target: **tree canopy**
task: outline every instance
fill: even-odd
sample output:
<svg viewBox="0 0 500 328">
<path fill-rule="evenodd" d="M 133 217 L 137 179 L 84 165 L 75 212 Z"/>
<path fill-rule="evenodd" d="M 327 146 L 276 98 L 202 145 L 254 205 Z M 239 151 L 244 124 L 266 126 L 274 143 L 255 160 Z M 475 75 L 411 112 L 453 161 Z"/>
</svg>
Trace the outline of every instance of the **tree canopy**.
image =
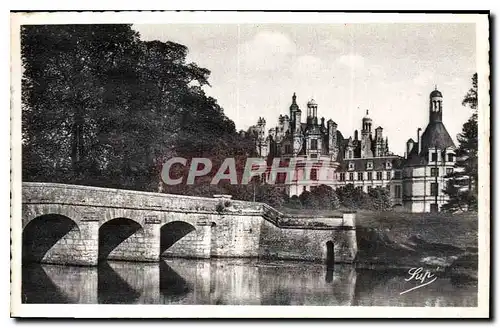
<svg viewBox="0 0 500 328">
<path fill-rule="evenodd" d="M 161 165 L 165 159 L 173 156 L 194 157 L 224 158 L 228 154 L 250 155 L 252 151 L 251 143 L 236 132 L 234 123 L 226 116 L 216 100 L 206 95 L 202 88 L 209 85 L 209 70 L 186 61 L 187 47 L 173 42 L 143 41 L 130 25 L 43 25 L 23 26 L 21 33 L 23 71 L 22 88 L 23 181 L 46 181 L 145 190 L 157 190 L 160 182 Z"/>
</svg>

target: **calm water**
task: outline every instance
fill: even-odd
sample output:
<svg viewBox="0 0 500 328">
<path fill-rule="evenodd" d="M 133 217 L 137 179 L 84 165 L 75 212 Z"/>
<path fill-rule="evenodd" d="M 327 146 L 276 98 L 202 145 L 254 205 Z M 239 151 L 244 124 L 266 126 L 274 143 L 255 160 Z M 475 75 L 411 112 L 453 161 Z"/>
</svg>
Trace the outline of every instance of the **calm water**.
<svg viewBox="0 0 500 328">
<path fill-rule="evenodd" d="M 457 285 L 445 278 L 439 278 L 433 283 L 402 295 L 399 293 L 417 285 L 417 282 L 405 282 L 406 275 L 395 275 L 373 270 L 357 270 L 351 265 L 338 265 L 332 270 L 328 270 L 323 265 L 295 262 L 215 259 L 207 260 L 168 259 L 158 263 L 106 262 L 95 268 L 49 265 L 32 265 L 23 267 L 23 303 L 62 303 L 155 304 L 217 304 L 240 305 L 304 305 L 379 306 L 451 306 L 472 307 L 477 306 L 477 285 Z"/>
</svg>

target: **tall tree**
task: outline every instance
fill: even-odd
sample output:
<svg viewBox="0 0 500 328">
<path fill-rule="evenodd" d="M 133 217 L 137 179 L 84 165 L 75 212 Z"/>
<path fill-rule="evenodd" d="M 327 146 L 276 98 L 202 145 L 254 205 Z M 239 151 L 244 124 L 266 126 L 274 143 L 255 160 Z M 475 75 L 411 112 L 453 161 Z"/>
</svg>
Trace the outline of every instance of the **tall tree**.
<svg viewBox="0 0 500 328">
<path fill-rule="evenodd" d="M 25 179 L 34 180 L 68 182 L 79 182 L 87 180 L 101 168 L 100 156 L 105 145 L 98 138 L 99 128 L 103 126 L 103 119 L 111 110 L 104 109 L 105 96 L 109 91 L 109 77 L 120 67 L 124 57 L 129 56 L 134 45 L 138 40 L 137 34 L 127 25 L 56 25 L 52 26 L 25 26 L 22 30 L 22 57 L 24 70 L 22 82 L 23 173 Z"/>
<path fill-rule="evenodd" d="M 477 95 L 478 88 L 477 83 L 477 72 L 472 76 L 472 87 L 465 96 L 462 104 L 472 109 L 473 113 L 467 122 L 463 124 L 462 132 L 457 136 L 459 144 L 456 150 L 456 160 L 454 172 L 448 175 L 446 187 L 443 191 L 449 196 L 449 202 L 443 206 L 442 210 L 447 211 L 473 211 L 477 210 L 478 184 L 478 134 L 477 111 L 478 100 Z"/>
<path fill-rule="evenodd" d="M 22 92 L 23 176 L 24 181 L 42 181 L 83 184 L 143 190 L 158 190 L 162 161 L 172 156 L 221 158 L 236 151 L 244 154 L 249 152 L 249 144 L 240 138 L 232 121 L 226 117 L 215 99 L 207 96 L 201 87 L 208 86 L 210 71 L 187 61 L 188 47 L 172 42 L 141 41 L 139 34 L 128 25 L 109 25 L 71 25 L 25 26 L 22 31 L 23 88 Z M 206 188 L 208 194 L 214 189 Z"/>
</svg>

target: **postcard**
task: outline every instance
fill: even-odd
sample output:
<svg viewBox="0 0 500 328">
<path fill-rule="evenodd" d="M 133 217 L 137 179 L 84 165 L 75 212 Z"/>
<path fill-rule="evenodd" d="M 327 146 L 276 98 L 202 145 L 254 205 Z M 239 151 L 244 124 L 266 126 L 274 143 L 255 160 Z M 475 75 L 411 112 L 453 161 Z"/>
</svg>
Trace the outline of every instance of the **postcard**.
<svg viewBox="0 0 500 328">
<path fill-rule="evenodd" d="M 61 12 L 11 13 L 11 205 L 11 317 L 180 318 L 489 318 L 490 260 L 490 182 L 489 13 L 460 13 L 224 12 Z"/>
</svg>

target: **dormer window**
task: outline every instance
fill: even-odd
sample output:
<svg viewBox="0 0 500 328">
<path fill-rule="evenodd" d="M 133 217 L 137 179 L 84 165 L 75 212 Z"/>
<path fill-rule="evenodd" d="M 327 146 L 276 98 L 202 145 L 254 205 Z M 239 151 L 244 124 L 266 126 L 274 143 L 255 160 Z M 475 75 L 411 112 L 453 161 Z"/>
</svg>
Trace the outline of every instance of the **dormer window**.
<svg viewBox="0 0 500 328">
<path fill-rule="evenodd" d="M 318 143 L 317 139 L 311 139 L 311 150 L 317 150 L 318 148 Z"/>
<path fill-rule="evenodd" d="M 437 152 L 432 152 L 431 155 L 431 160 L 432 162 L 436 162 L 438 160 L 438 156 Z"/>
<path fill-rule="evenodd" d="M 448 156 L 448 162 L 453 162 L 454 160 L 454 154 L 452 153 L 450 153 L 446 156 Z"/>
<path fill-rule="evenodd" d="M 366 169 L 371 170 L 373 169 L 373 163 L 372 161 L 368 161 L 366 165 Z"/>
<path fill-rule="evenodd" d="M 392 169 L 392 163 L 389 161 L 387 161 L 386 164 L 386 169 L 388 170 Z"/>
<path fill-rule="evenodd" d="M 355 167 L 353 162 L 349 162 L 348 167 L 348 169 L 349 171 L 354 170 Z"/>
</svg>

